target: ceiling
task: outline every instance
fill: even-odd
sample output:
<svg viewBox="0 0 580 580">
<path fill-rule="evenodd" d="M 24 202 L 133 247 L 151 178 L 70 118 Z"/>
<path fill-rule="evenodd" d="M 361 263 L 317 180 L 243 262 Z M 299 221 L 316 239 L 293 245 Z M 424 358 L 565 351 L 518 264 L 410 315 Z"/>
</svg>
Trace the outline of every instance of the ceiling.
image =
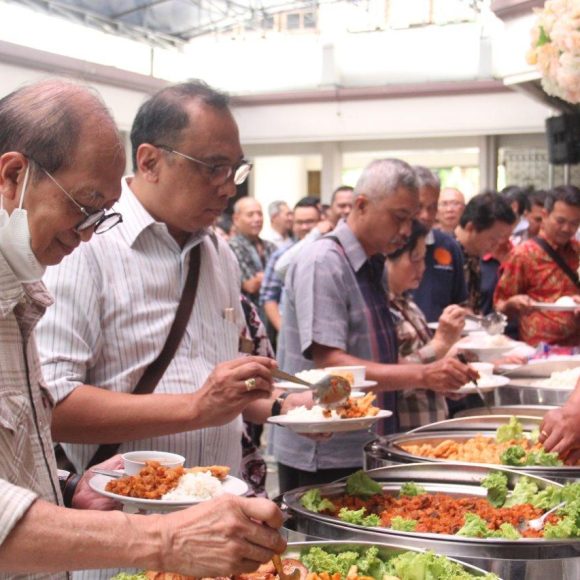
<svg viewBox="0 0 580 580">
<path fill-rule="evenodd" d="M 86 25 L 97 27 L 108 32 L 120 34 L 161 46 L 177 46 L 203 34 L 216 31 L 225 30 L 242 23 L 247 27 L 268 27 L 272 15 L 287 11 L 315 9 L 321 0 L 13 0 L 17 3 L 41 10 L 52 15 L 58 15 Z"/>
</svg>

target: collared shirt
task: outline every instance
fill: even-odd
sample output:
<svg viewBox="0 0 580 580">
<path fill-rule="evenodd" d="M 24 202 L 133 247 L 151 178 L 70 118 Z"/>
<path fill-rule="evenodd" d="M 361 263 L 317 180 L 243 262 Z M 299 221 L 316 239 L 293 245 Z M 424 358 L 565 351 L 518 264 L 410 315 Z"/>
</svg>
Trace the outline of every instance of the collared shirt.
<svg viewBox="0 0 580 580">
<path fill-rule="evenodd" d="M 239 273 L 235 259 L 226 243 L 209 235 L 192 236 L 183 250 L 169 233 L 165 224 L 157 222 L 145 209 L 124 181 L 119 209 L 124 219 L 123 223 L 103 236 L 95 236 L 90 244 L 84 244 L 59 265 L 48 269 L 44 280 L 55 296 L 56 306 L 50 309 L 38 329 L 38 339 L 45 377 L 55 399 L 60 402 L 79 386 L 87 384 L 117 392 L 131 393 L 148 366 L 158 355 L 164 345 L 175 316 L 187 270 L 189 252 L 194 245 L 202 244 L 200 278 L 194 307 L 183 337 L 173 359 L 156 387 L 155 393 L 187 394 L 199 390 L 217 363 L 238 357 L 239 334 L 245 327 L 239 296 Z M 186 465 L 229 465 L 234 475 L 238 472 L 241 456 L 242 421 L 240 417 L 222 426 L 125 442 L 119 452 L 143 449 L 170 451 L 186 456 Z M 97 449 L 96 445 L 67 445 L 65 450 L 78 469 L 83 469 Z M 235 323 L 224 317 L 224 311 L 229 308 L 235 312 Z"/>
<path fill-rule="evenodd" d="M 346 223 L 342 221 L 330 235 L 338 238 L 338 243 L 329 237 L 308 245 L 292 263 L 286 276 L 284 311 L 278 358 L 280 368 L 292 373 L 313 368 L 311 350 L 314 343 L 341 350 L 365 360 L 389 363 L 396 362 L 396 340 L 393 327 L 388 327 L 390 320 L 384 275 L 372 268 L 362 246 Z M 308 471 L 323 469 L 362 466 L 363 446 L 374 436 L 368 431 L 335 434 L 329 441 L 316 442 L 277 426 L 272 429 L 270 441 L 272 450 L 277 460 L 286 465 Z M 389 393 L 388 407 L 395 411 L 394 393 Z M 381 317 L 380 327 L 376 327 L 377 317 Z M 370 305 L 364 298 L 371 300 Z M 374 291 L 369 287 L 374 284 Z"/>
<path fill-rule="evenodd" d="M 271 242 L 259 238 L 259 242 L 262 246 L 262 254 L 258 250 L 258 244 L 253 242 L 245 236 L 238 234 L 229 240 L 229 244 L 238 261 L 240 269 L 242 282 L 252 278 L 257 274 L 264 271 L 269 258 L 276 250 L 276 246 Z M 243 291 L 246 297 L 252 301 L 255 305 L 259 305 L 259 291 L 251 294 Z"/>
<path fill-rule="evenodd" d="M 437 229 L 432 229 L 426 238 L 427 248 L 425 263 L 426 268 L 419 287 L 413 293 L 414 301 L 425 315 L 428 322 L 437 322 L 444 309 L 451 304 L 462 304 L 467 298 L 467 293 L 463 267 L 463 258 L 461 250 L 455 239 L 447 233 Z"/>
<path fill-rule="evenodd" d="M 52 401 L 43 384 L 33 331 L 39 319 L 53 300 L 42 283 L 21 284 L 0 252 L 0 545 L 4 542 L 14 528 L 37 498 L 41 498 L 49 502 L 62 505 L 50 429 Z M 15 575 L 0 574 L 3 579 L 30 578 L 56 579 L 66 578 L 66 574 Z"/>
<path fill-rule="evenodd" d="M 515 248 L 501 267 L 500 278 L 494 294 L 494 302 L 506 300 L 515 295 L 526 294 L 535 301 L 544 302 L 555 302 L 559 297 L 578 294 L 578 290 L 572 281 L 542 248 L 532 238 Z M 578 326 L 578 319 L 573 312 L 557 312 L 533 310 L 528 314 L 520 315 L 519 323 L 520 339 L 534 346 L 543 341 L 550 344 L 575 345 L 580 344 L 580 332 Z M 573 239 L 569 244 L 556 250 L 573 271 L 578 271 L 580 244 Z"/>
<path fill-rule="evenodd" d="M 396 297 L 391 293 L 389 299 L 390 307 L 396 327 L 400 362 L 425 364 L 435 361 L 434 351 L 429 344 L 431 340 L 431 334 L 424 315 L 415 303 L 409 292 Z M 406 389 L 399 393 L 397 408 L 398 416 L 399 430 L 403 431 L 446 419 L 448 415 L 448 410 L 446 400 L 444 396 L 433 391 L 422 389 Z"/>
</svg>

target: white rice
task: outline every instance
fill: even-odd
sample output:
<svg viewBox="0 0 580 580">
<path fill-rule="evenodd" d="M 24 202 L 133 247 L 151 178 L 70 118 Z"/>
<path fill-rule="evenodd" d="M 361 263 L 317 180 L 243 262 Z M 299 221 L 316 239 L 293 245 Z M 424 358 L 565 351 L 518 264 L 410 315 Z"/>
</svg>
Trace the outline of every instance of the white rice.
<svg viewBox="0 0 580 580">
<path fill-rule="evenodd" d="M 576 305 L 576 303 L 572 297 L 568 296 L 565 296 L 558 298 L 555 302 L 556 305 L 561 306 L 572 307 Z"/>
<path fill-rule="evenodd" d="M 580 378 L 580 366 L 575 368 L 561 371 L 553 371 L 549 379 L 546 379 L 540 382 L 540 386 L 543 387 L 565 389 L 573 389 Z"/>
<path fill-rule="evenodd" d="M 220 481 L 209 472 L 199 472 L 197 473 L 186 473 L 180 479 L 177 487 L 163 496 L 162 499 L 167 500 L 205 500 L 213 498 L 223 493 L 222 485 Z"/>
<path fill-rule="evenodd" d="M 323 370 L 317 369 L 313 369 L 311 370 L 305 370 L 295 373 L 296 377 L 311 383 L 315 383 L 319 380 L 323 378 L 327 373 Z"/>
</svg>

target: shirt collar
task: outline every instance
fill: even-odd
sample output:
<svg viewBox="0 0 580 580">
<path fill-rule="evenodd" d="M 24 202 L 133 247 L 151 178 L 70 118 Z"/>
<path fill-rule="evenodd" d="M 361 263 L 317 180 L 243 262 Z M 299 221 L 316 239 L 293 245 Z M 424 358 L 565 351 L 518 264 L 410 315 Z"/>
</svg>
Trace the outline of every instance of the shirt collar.
<svg viewBox="0 0 580 580">
<path fill-rule="evenodd" d="M 348 225 L 346 221 L 341 220 L 333 231 L 328 235 L 338 238 L 345 252 L 347 258 L 355 272 L 358 272 L 362 266 L 366 263 L 369 257 L 366 254 L 358 239 Z"/>
<path fill-rule="evenodd" d="M 132 176 L 122 178 L 122 193 L 121 198 L 118 204 L 118 211 L 126 218 L 119 227 L 121 235 L 124 237 L 130 247 L 132 248 L 144 231 L 153 227 L 162 222 L 157 222 L 145 208 L 130 187 L 129 182 L 132 178 Z M 218 247 L 218 241 L 215 233 L 207 227 L 192 234 L 186 245 L 186 249 L 192 247 L 208 236 L 217 251 Z"/>
<path fill-rule="evenodd" d="M 435 243 L 435 235 L 433 229 L 430 229 L 425 238 L 425 241 L 426 245 L 434 245 Z"/>
</svg>

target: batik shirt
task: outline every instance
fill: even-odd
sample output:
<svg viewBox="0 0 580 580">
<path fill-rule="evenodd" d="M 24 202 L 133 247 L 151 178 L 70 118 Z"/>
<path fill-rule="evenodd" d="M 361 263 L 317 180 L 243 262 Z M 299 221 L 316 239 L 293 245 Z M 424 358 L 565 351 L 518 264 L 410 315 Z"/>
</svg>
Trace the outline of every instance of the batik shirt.
<svg viewBox="0 0 580 580">
<path fill-rule="evenodd" d="M 535 301 L 544 302 L 555 302 L 559 297 L 576 295 L 580 292 L 573 282 L 542 248 L 533 240 L 528 240 L 516 248 L 502 266 L 500 277 L 494 296 L 494 302 L 503 301 L 515 295 L 526 294 Z M 541 342 L 564 345 L 580 345 L 580 318 L 572 312 L 561 312 L 533 310 L 528 314 L 520 314 L 520 339 L 534 346 Z M 564 247 L 554 248 L 573 271 L 578 271 L 580 244 L 573 240 Z"/>
</svg>

